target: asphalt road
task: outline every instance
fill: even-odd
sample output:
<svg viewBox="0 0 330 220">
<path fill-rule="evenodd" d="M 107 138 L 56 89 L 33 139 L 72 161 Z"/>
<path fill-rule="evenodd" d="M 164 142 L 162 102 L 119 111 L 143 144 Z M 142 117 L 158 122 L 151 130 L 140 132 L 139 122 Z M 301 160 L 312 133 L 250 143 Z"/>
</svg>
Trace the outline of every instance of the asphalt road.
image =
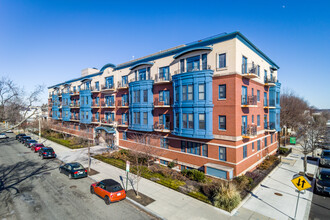
<svg viewBox="0 0 330 220">
<path fill-rule="evenodd" d="M 0 178 L 3 182 L 3 186 L 0 185 L 0 219 L 57 219 L 61 220 L 66 219 L 144 219 L 152 219 L 154 218 L 136 207 L 126 200 L 115 203 L 107 206 L 101 198 L 90 194 L 89 189 L 92 180 L 88 178 L 74 180 L 70 180 L 66 175 L 60 174 L 58 168 L 61 162 L 59 160 L 49 159 L 42 160 L 28 148 L 16 141 L 12 133 L 11 138 L 6 140 L 0 140 Z"/>
<path fill-rule="evenodd" d="M 317 220 L 330 219 L 330 196 L 322 195 L 317 194 L 314 189 L 314 192 L 312 200 L 311 208 L 310 212 L 309 219 L 313 220 Z"/>
</svg>

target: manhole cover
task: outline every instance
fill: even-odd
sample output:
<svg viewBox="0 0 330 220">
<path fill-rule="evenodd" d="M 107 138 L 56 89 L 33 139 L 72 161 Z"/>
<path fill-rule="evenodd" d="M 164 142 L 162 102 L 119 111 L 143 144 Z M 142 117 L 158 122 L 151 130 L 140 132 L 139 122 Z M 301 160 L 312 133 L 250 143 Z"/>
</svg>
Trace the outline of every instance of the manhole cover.
<svg viewBox="0 0 330 220">
<path fill-rule="evenodd" d="M 75 185 L 73 185 L 68 188 L 74 189 L 78 187 Z"/>
<path fill-rule="evenodd" d="M 284 196 L 280 193 L 276 193 L 278 192 L 274 193 L 275 195 L 280 196 Z"/>
</svg>

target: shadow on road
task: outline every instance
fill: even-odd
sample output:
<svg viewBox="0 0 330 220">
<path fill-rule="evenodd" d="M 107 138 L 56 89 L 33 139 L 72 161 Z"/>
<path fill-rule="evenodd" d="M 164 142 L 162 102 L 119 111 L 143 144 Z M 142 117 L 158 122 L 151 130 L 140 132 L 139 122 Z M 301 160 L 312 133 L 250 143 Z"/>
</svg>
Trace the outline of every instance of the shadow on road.
<svg viewBox="0 0 330 220">
<path fill-rule="evenodd" d="M 16 188 L 17 184 L 18 184 L 24 181 L 29 178 L 33 177 L 37 175 L 43 174 L 50 171 L 59 168 L 57 167 L 51 167 L 48 162 L 45 162 L 41 165 L 35 162 L 29 161 L 22 161 L 24 162 L 19 162 L 14 165 L 0 165 L 0 193 L 5 190 L 11 192 L 9 191 L 14 190 L 16 194 L 20 192 L 18 188 Z"/>
</svg>

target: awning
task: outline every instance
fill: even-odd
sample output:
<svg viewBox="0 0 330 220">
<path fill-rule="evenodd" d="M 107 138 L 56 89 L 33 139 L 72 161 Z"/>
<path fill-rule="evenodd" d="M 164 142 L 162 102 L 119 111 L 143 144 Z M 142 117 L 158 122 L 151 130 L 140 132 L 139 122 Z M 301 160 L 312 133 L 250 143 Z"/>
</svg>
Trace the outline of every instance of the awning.
<svg viewBox="0 0 330 220">
<path fill-rule="evenodd" d="M 103 130 L 107 133 L 108 133 L 112 134 L 116 132 L 114 128 L 110 127 L 96 127 L 94 130 L 96 131 Z"/>
<path fill-rule="evenodd" d="M 151 62 L 142 62 L 138 63 L 129 68 L 129 70 L 131 70 L 139 66 L 144 65 L 152 65 L 155 63 Z"/>
<path fill-rule="evenodd" d="M 196 48 L 191 48 L 183 51 L 173 56 L 174 60 L 175 59 L 185 54 L 193 51 L 202 50 L 214 50 L 210 47 L 194 47 Z"/>
<path fill-rule="evenodd" d="M 224 166 L 219 164 L 211 163 L 207 163 L 203 165 L 206 167 L 209 167 L 222 170 L 229 172 L 233 170 L 233 168 L 231 167 Z"/>
</svg>

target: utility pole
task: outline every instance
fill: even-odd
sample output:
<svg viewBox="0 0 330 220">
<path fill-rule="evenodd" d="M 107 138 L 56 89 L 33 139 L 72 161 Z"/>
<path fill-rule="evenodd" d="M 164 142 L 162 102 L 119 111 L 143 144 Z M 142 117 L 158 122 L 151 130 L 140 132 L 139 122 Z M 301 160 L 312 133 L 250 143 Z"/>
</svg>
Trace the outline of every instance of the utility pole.
<svg viewBox="0 0 330 220">
<path fill-rule="evenodd" d="M 41 117 L 39 114 L 39 120 L 38 118 L 39 124 L 39 143 L 41 140 Z"/>
</svg>

